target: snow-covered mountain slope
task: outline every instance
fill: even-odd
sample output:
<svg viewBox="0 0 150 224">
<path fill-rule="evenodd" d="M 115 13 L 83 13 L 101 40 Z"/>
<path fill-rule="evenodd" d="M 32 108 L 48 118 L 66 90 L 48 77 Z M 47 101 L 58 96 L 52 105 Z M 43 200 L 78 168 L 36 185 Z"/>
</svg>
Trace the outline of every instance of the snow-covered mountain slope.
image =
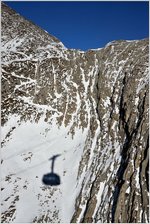
<svg viewBox="0 0 150 224">
<path fill-rule="evenodd" d="M 1 113 L 2 131 L 2 159 L 1 164 L 2 182 L 1 186 L 2 202 L 2 222 L 13 223 L 35 223 L 43 222 L 47 223 L 72 222 L 76 223 L 103 222 L 148 222 L 148 108 L 148 40 L 132 41 L 114 41 L 108 44 L 104 48 L 85 52 L 66 48 L 60 41 L 25 19 L 2 3 L 2 109 Z M 54 170 L 60 177 L 61 183 L 58 187 L 44 185 L 42 181 L 43 175 L 49 172 L 51 163 L 48 158 L 60 154 L 55 163 Z"/>
</svg>

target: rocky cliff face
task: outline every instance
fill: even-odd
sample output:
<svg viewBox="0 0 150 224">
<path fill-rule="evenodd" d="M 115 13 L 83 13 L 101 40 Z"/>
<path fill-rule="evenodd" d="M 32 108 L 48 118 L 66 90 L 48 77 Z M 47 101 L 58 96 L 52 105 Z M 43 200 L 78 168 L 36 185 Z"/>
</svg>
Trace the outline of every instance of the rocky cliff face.
<svg viewBox="0 0 150 224">
<path fill-rule="evenodd" d="M 1 113 L 2 119 L 2 159 L 1 163 L 2 171 L 2 222 L 51 222 L 55 223 L 62 222 L 86 223 L 95 222 L 132 222 L 149 222 L 148 195 L 149 190 L 148 137 L 148 40 L 132 41 L 113 41 L 101 49 L 84 52 L 79 50 L 68 49 L 57 39 L 25 19 L 2 3 L 2 109 Z M 62 154 L 56 161 L 55 172 L 61 177 L 61 185 L 57 187 L 44 186 L 42 182 L 42 176 L 49 171 L 50 164 L 48 158 L 55 154 Z"/>
</svg>

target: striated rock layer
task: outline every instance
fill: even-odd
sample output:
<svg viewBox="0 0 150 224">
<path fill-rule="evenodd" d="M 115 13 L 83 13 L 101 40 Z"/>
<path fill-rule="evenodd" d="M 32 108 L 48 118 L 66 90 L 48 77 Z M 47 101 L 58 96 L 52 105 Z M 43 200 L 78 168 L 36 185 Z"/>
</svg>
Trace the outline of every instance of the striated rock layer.
<svg viewBox="0 0 150 224">
<path fill-rule="evenodd" d="M 78 50 L 68 49 L 57 39 L 25 19 L 2 3 L 2 49 L 1 53 L 2 75 L 2 108 L 1 112 L 2 134 L 2 159 L 1 163 L 2 171 L 2 207 L 2 222 L 12 223 L 27 222 L 33 223 L 48 222 L 56 223 L 63 222 L 83 223 L 100 222 L 134 223 L 149 222 L 149 201 L 148 194 L 149 190 L 148 133 L 148 40 L 124 41 L 114 41 L 108 44 L 103 48 L 85 52 Z M 45 186 L 42 182 L 42 176 L 49 171 L 50 162 L 48 160 L 53 154 L 62 154 L 57 160 L 54 168 L 61 179 L 61 185 L 56 187 Z"/>
</svg>

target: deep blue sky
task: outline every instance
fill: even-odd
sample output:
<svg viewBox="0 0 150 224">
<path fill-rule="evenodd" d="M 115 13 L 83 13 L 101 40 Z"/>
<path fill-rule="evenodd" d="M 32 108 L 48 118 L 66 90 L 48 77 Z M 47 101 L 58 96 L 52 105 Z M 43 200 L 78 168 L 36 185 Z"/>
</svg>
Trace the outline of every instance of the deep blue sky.
<svg viewBox="0 0 150 224">
<path fill-rule="evenodd" d="M 75 48 L 85 50 L 93 48 L 97 48 L 102 47 L 109 42 L 113 40 L 126 39 L 128 40 L 141 39 L 148 37 L 148 20 L 149 22 L 148 13 L 148 2 L 144 1 L 138 2 L 101 2 L 103 1 L 97 2 L 92 1 L 90 2 L 43 2 L 8 2 L 7 0 L 6 4 L 22 15 L 26 18 L 32 21 L 36 24 L 61 40 L 66 47 L 71 48 Z"/>
</svg>

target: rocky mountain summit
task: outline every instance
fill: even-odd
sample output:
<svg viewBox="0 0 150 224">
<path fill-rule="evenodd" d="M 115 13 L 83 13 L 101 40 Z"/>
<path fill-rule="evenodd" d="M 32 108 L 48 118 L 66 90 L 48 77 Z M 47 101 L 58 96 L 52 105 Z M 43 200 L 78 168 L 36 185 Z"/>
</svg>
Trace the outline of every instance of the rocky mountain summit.
<svg viewBox="0 0 150 224">
<path fill-rule="evenodd" d="M 2 76 L 2 101 L 1 112 L 2 134 L 2 159 L 1 163 L 2 177 L 1 191 L 2 195 L 2 222 L 11 223 L 58 223 L 62 222 L 69 223 L 149 223 L 149 172 L 148 151 L 149 147 L 148 132 L 148 39 L 131 41 L 120 40 L 111 42 L 102 49 L 83 51 L 72 49 L 67 49 L 59 40 L 37 26 L 30 22 L 2 3 L 2 35 L 1 54 Z M 58 187 L 46 186 L 42 183 L 42 176 L 49 171 L 50 165 L 49 158 L 56 154 L 61 154 L 56 161 L 54 169 L 61 179 L 61 183 Z"/>
</svg>

